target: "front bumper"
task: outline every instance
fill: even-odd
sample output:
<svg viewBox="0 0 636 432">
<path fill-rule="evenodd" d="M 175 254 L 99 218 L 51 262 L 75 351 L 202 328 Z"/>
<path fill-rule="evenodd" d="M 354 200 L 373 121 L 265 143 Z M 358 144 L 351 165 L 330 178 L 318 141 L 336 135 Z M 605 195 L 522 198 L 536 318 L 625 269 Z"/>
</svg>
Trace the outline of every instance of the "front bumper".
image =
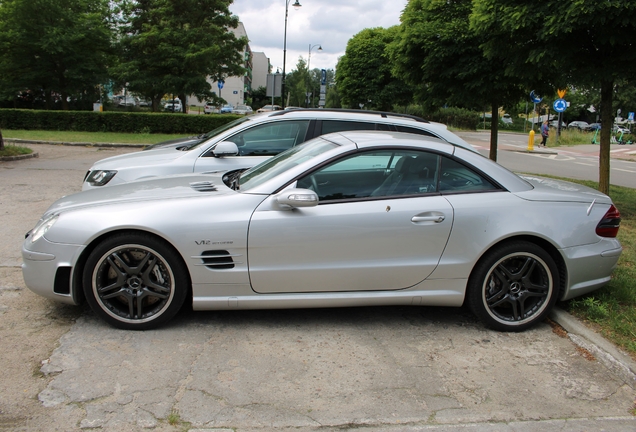
<svg viewBox="0 0 636 432">
<path fill-rule="evenodd" d="M 35 293 L 46 298 L 65 303 L 76 305 L 78 302 L 72 288 L 73 282 L 73 268 L 85 246 L 80 245 L 58 244 L 49 242 L 44 238 L 39 240 L 36 244 L 32 244 L 28 238 L 22 245 L 22 255 L 23 261 L 22 268 L 23 276 L 26 286 Z M 60 277 L 63 272 L 70 277 Z M 69 285 L 60 287 L 61 283 Z"/>
</svg>

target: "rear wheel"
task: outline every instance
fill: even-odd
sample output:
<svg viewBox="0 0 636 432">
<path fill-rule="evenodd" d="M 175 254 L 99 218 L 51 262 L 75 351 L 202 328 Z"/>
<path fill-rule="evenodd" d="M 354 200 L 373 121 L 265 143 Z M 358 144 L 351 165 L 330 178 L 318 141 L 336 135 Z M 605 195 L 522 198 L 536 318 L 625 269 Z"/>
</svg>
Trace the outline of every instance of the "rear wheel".
<svg viewBox="0 0 636 432">
<path fill-rule="evenodd" d="M 558 269 L 553 259 L 545 250 L 530 242 L 520 241 L 501 245 L 486 254 L 478 263 L 469 279 L 467 296 L 468 304 L 475 315 L 491 328 L 502 331 L 522 331 L 543 320 L 553 307 L 557 300 L 560 285 Z"/>
<path fill-rule="evenodd" d="M 133 330 L 144 330 L 157 327 L 168 321 L 179 311 L 185 300 L 189 285 L 186 268 L 175 251 L 165 242 L 145 234 L 128 234 L 122 233 L 109 238 L 97 246 L 89 256 L 83 274 L 83 285 L 86 298 L 94 312 L 114 327 Z"/>
</svg>

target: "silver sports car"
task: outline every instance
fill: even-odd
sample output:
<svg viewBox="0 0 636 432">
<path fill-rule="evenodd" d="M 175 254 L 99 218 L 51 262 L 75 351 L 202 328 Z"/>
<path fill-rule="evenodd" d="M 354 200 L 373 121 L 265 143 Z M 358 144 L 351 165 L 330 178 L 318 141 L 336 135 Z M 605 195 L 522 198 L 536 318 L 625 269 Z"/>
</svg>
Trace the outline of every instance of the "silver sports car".
<svg viewBox="0 0 636 432">
<path fill-rule="evenodd" d="M 487 326 L 503 331 L 521 331 L 543 320 L 558 299 L 569 299 L 606 285 L 623 249 L 616 238 L 621 216 L 609 197 L 590 188 L 550 179 L 518 176 L 473 151 L 432 138 L 392 132 L 340 132 L 319 137 L 284 152 L 248 170 L 177 175 L 85 191 L 57 200 L 28 234 L 23 246 L 23 273 L 27 286 L 40 295 L 75 305 L 85 299 L 96 313 L 116 328 L 149 329 L 164 324 L 189 300 L 195 310 L 369 306 L 374 305 L 426 305 L 459 306 L 466 303 Z"/>
</svg>

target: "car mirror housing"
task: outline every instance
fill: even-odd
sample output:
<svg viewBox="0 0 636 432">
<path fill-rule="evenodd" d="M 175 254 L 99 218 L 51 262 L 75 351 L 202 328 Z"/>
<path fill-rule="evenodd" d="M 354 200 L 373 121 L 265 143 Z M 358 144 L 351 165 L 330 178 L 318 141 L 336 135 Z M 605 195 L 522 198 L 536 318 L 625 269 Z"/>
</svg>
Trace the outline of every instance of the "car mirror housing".
<svg viewBox="0 0 636 432">
<path fill-rule="evenodd" d="M 318 205 L 319 200 L 318 196 L 314 191 L 307 189 L 294 188 L 282 191 L 275 198 L 276 202 L 282 206 L 294 208 L 309 207 L 313 207 Z"/>
<path fill-rule="evenodd" d="M 234 142 L 228 141 L 222 141 L 216 145 L 212 152 L 215 157 L 234 156 L 238 155 L 239 151 L 237 146 Z"/>
</svg>

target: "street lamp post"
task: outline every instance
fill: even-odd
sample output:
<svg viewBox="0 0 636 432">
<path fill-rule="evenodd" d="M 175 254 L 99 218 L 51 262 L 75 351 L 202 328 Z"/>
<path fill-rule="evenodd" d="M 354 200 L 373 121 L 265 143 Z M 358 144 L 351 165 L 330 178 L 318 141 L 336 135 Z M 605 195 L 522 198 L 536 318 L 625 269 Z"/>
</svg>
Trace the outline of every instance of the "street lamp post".
<svg viewBox="0 0 636 432">
<path fill-rule="evenodd" d="M 288 10 L 289 4 L 291 0 L 286 0 L 285 16 L 284 31 L 284 45 L 283 68 L 282 77 L 281 92 L 281 96 L 282 100 L 281 105 L 284 110 L 285 107 L 285 86 L 286 76 L 285 72 L 286 54 L 286 38 L 287 28 Z M 297 9 L 302 6 L 298 0 L 295 0 L 295 2 L 292 6 Z"/>
<path fill-rule="evenodd" d="M 311 79 L 310 68 L 311 52 L 313 48 L 318 47 L 317 51 L 319 52 L 323 50 L 320 44 L 313 45 L 309 44 L 308 57 L 307 69 L 308 71 L 309 82 L 307 87 L 311 90 Z M 306 94 L 307 98 L 306 99 L 306 107 L 310 106 L 309 105 L 309 97 L 310 99 L 309 91 L 307 91 Z M 313 96 L 312 99 L 313 101 Z"/>
</svg>

